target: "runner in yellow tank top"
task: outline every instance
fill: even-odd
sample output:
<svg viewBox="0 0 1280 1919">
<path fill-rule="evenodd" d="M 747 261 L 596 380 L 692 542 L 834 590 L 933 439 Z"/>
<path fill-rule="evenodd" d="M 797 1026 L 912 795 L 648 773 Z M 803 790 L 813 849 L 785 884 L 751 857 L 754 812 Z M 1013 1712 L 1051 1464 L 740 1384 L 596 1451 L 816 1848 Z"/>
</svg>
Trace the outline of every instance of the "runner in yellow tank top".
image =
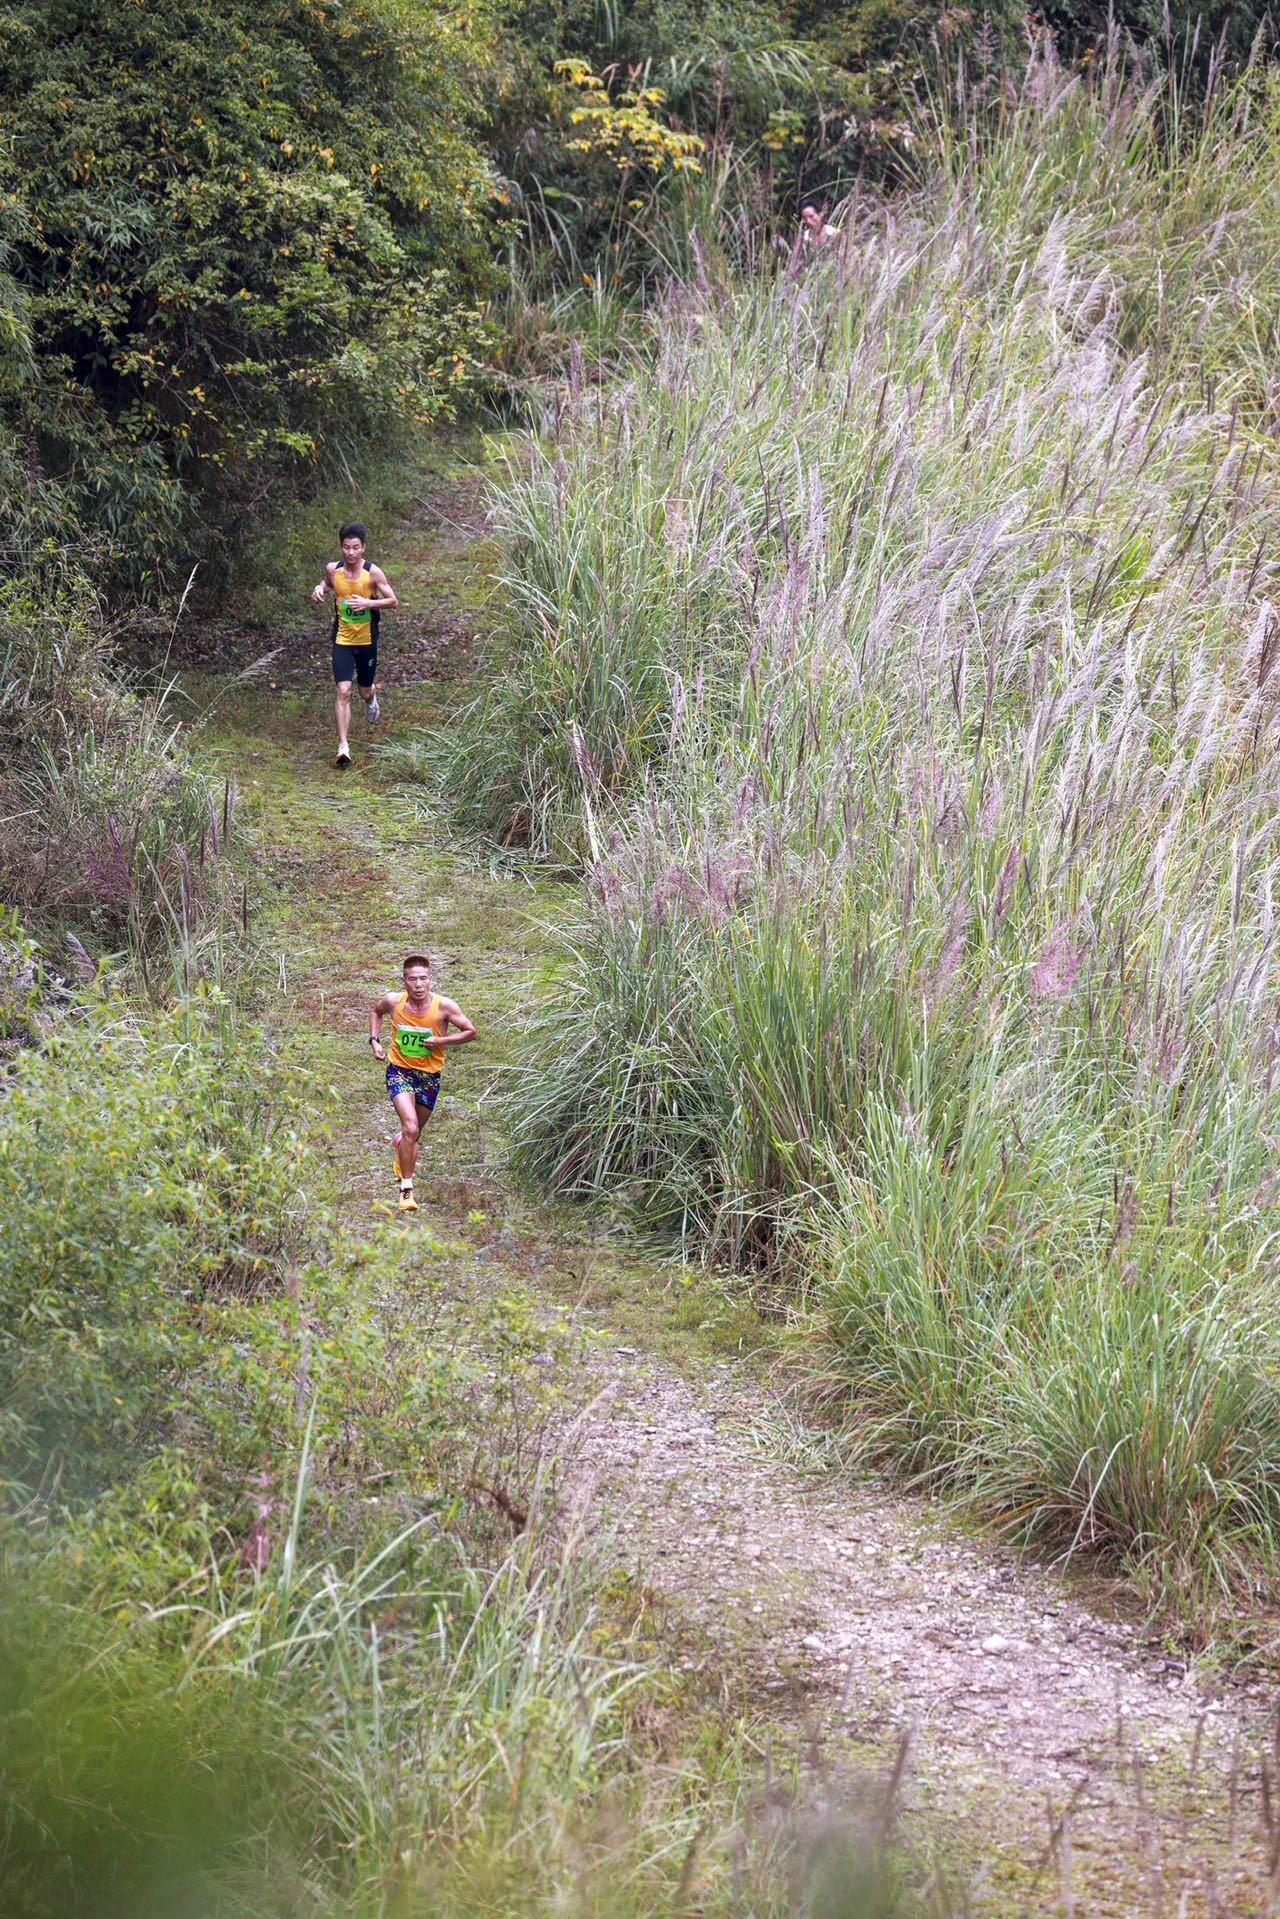
<svg viewBox="0 0 1280 1919">
<path fill-rule="evenodd" d="M 331 635 L 332 665 L 336 687 L 335 710 L 338 733 L 337 764 L 342 768 L 350 763 L 349 733 L 352 683 L 357 683 L 371 723 L 381 718 L 376 686 L 380 611 L 396 608 L 398 600 L 381 567 L 366 565 L 367 531 L 361 523 L 350 523 L 340 528 L 341 562 L 328 562 L 324 579 L 313 588 L 312 599 L 320 603 L 332 591 L 337 609 Z"/>
<path fill-rule="evenodd" d="M 400 1211 L 418 1210 L 412 1191 L 421 1127 L 435 1107 L 446 1048 L 476 1040 L 476 1028 L 453 1001 L 432 991 L 429 961 L 421 954 L 410 954 L 403 964 L 404 991 L 384 994 L 371 1009 L 369 1039 L 376 1059 L 387 1062 L 387 1089 L 402 1126 L 395 1140 L 395 1169 L 400 1188 Z M 391 1044 L 386 1050 L 382 1044 L 382 1025 L 388 1014 L 392 1020 Z"/>
</svg>

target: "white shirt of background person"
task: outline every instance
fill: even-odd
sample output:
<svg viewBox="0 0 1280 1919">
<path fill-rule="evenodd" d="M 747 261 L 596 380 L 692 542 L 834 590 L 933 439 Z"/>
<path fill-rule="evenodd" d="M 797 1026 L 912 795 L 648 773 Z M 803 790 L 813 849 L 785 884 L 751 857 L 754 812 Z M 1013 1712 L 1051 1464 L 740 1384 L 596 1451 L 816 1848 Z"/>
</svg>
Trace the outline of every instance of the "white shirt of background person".
<svg viewBox="0 0 1280 1919">
<path fill-rule="evenodd" d="M 802 241 L 806 246 L 821 247 L 838 237 L 840 229 L 827 223 L 818 208 L 810 202 L 802 208 Z"/>
</svg>

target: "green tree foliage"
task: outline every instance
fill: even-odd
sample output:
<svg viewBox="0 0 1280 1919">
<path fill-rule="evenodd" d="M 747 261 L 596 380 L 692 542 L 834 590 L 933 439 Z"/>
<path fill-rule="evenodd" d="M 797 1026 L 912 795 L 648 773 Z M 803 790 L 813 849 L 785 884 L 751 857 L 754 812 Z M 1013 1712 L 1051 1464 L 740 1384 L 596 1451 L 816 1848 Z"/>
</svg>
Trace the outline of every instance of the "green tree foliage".
<svg viewBox="0 0 1280 1919">
<path fill-rule="evenodd" d="M 65 524 L 65 503 L 57 488 L 50 488 L 43 479 L 33 439 L 34 410 L 31 399 L 37 368 L 31 340 L 29 297 L 15 274 L 18 239 L 30 230 L 18 193 L 3 190 L 15 178 L 12 153 L 0 124 L 0 504 L 4 509 L 4 531 L 0 538 L 0 565 L 10 561 L 14 550 L 30 551 L 45 537 L 56 537 Z"/>
<path fill-rule="evenodd" d="M 1067 48 L 1075 53 L 1106 38 L 1110 22 L 1140 44 L 1148 44 L 1181 64 L 1192 56 L 1203 66 L 1218 48 L 1227 59 L 1246 58 L 1257 37 L 1266 45 L 1275 41 L 1274 9 L 1257 0 L 1183 0 L 1167 5 L 1166 0 L 1057 0 L 1043 10 L 1045 19 L 1060 35 Z"/>
<path fill-rule="evenodd" d="M 799 130 L 817 124 L 837 132 L 856 93 L 855 84 L 813 45 L 796 35 L 788 6 L 761 0 L 699 6 L 687 0 L 646 0 L 634 7 L 573 0 L 563 6 L 509 7 L 501 51 L 486 79 L 487 137 L 515 204 L 525 213 L 531 246 L 572 271 L 615 248 L 641 267 L 650 260 L 656 231 L 647 181 L 632 179 L 620 195 L 617 168 L 598 153 L 581 151 L 574 115 L 582 103 L 564 64 L 578 60 L 603 77 L 617 102 L 641 88 L 657 90 L 656 109 L 675 129 L 695 133 L 711 147 L 754 148 L 768 175 L 762 201 L 767 202 L 780 151 L 792 158 Z M 670 192 L 675 169 L 664 177 Z"/>
<path fill-rule="evenodd" d="M 190 0 L 22 0 L 8 12 L 6 105 L 0 124 L 0 482 L 26 517 L 49 480 L 65 488 L 79 525 L 132 578 L 143 577 L 196 517 L 215 524 L 268 502 L 281 486 L 321 462 L 349 461 L 409 420 L 433 417 L 448 406 L 472 366 L 486 268 L 487 166 L 469 131 L 472 75 L 485 43 L 482 15 L 429 0 L 230 0 L 215 13 Z"/>
<path fill-rule="evenodd" d="M 680 227 L 707 232 L 741 223 L 759 233 L 775 219 L 793 223 L 803 197 L 838 198 L 860 174 L 890 170 L 909 136 L 906 108 L 910 97 L 965 50 L 985 69 L 1022 54 L 1027 13 L 1021 0 L 992 0 L 983 8 L 941 7 L 933 0 L 710 0 L 643 0 L 631 7 L 600 0 L 566 0 L 563 5 L 507 6 L 507 29 L 484 85 L 490 113 L 485 133 L 512 200 L 524 217 L 533 258 L 576 281 L 578 269 L 605 261 L 630 281 L 653 264 L 680 265 Z M 581 148 L 573 118 L 579 103 L 566 73 L 575 61 L 601 77 L 619 105 L 642 89 L 653 90 L 656 109 L 673 129 L 698 135 L 710 156 L 701 188 L 675 167 L 650 180 L 632 179 L 619 193 L 617 170 Z"/>
</svg>

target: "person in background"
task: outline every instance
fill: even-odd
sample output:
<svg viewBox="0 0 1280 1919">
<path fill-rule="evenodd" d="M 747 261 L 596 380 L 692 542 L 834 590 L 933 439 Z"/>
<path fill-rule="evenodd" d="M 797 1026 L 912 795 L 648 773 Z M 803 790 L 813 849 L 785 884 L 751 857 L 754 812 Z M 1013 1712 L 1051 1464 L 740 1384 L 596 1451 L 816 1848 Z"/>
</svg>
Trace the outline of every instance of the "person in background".
<svg viewBox="0 0 1280 1919">
<path fill-rule="evenodd" d="M 812 203 L 807 203 L 803 206 L 801 216 L 802 222 L 801 241 L 808 248 L 822 248 L 840 236 L 840 229 L 828 223 L 822 211 Z"/>
<path fill-rule="evenodd" d="M 371 724 L 380 719 L 376 682 L 380 612 L 397 607 L 397 598 L 380 566 L 366 564 L 367 530 L 361 523 L 349 523 L 341 527 L 339 537 L 343 558 L 326 564 L 325 576 L 312 590 L 312 601 L 322 602 L 331 591 L 335 600 L 335 616 L 331 634 L 332 666 L 336 689 L 335 708 L 338 736 L 336 763 L 340 768 L 350 764 L 349 733 L 352 683 L 357 683 Z"/>
</svg>

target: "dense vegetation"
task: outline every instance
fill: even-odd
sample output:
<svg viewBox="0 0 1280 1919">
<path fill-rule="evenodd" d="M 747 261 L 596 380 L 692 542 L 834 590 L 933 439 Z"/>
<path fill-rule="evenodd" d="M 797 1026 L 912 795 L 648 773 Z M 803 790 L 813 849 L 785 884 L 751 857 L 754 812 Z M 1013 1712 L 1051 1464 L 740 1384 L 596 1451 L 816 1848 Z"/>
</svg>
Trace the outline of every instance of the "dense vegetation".
<svg viewBox="0 0 1280 1919">
<path fill-rule="evenodd" d="M 366 461 L 367 442 L 441 411 L 474 358 L 486 265 L 487 165 L 467 133 L 471 69 L 483 46 L 482 29 L 466 10 L 382 0 L 347 9 L 301 0 L 222 8 L 212 32 L 206 10 L 182 0 L 108 0 L 103 6 L 63 0 L 16 8 L 7 32 L 8 102 L 0 129 L 0 307 L 7 321 L 8 513 L 43 530 L 71 528 L 131 583 L 151 581 L 207 546 L 198 521 L 250 526 L 301 473 Z"/>
<path fill-rule="evenodd" d="M 114 643 L 164 661 L 174 629 L 139 603 L 194 587 L 225 615 L 284 502 L 338 476 L 347 487 L 472 394 L 527 406 L 532 374 L 558 368 L 554 444 L 533 445 L 501 500 L 510 654 L 448 777 L 469 824 L 587 869 L 554 1012 L 559 1069 L 516 1116 L 523 1165 L 559 1191 L 632 1200 L 653 1230 L 787 1280 L 831 1386 L 880 1453 L 1069 1545 L 1084 1542 L 1247 1605 L 1280 1529 L 1274 1280 L 1274 571 L 1264 509 L 1273 488 L 1280 94 L 1261 68 L 1227 85 L 1207 46 L 1244 51 L 1259 20 L 1246 8 L 1212 17 L 1194 52 L 1139 0 L 1088 81 L 1063 71 L 1013 0 L 980 14 L 895 0 L 455 8 L 427 0 L 236 0 L 213 17 L 187 0 L 19 0 L 9 11 L 0 147 L 0 1066 L 0 1730 L 6 1911 L 607 1912 L 898 1909 L 891 1893 L 752 1816 L 748 1765 L 718 1729 L 692 1754 L 662 1730 L 669 1697 L 632 1658 L 628 1619 L 535 1503 L 517 1527 L 474 1488 L 522 1482 L 545 1352 L 566 1336 L 520 1298 L 422 1303 L 392 1236 L 357 1244 L 341 1230 L 316 1099 L 292 1100 L 279 1037 L 260 1032 L 251 826 L 156 675 L 128 678 Z M 806 262 L 790 247 L 798 197 L 850 193 L 839 250 Z M 1091 8 L 1065 0 L 1052 17 L 1078 49 L 1103 26 Z M 581 332 L 613 365 L 582 371 Z"/>
<path fill-rule="evenodd" d="M 370 471 L 398 442 L 478 388 L 500 389 L 567 354 L 573 330 L 622 322 L 621 298 L 690 263 L 690 242 L 794 221 L 799 193 L 832 197 L 863 171 L 895 177 L 910 160 L 918 101 L 967 58 L 981 90 L 998 63 L 1021 61 L 1029 27 L 1019 0 L 974 12 L 899 0 L 846 0 L 836 9 L 783 0 L 699 6 L 680 0 L 503 8 L 496 0 L 279 0 L 221 8 L 215 32 L 192 0 L 20 0 L 8 15 L 6 103 L 0 113 L 0 506 L 8 546 L 29 554 L 33 537 L 66 540 L 112 590 L 179 586 L 199 559 L 203 592 L 228 578 L 227 538 L 240 542 L 300 487 Z M 1120 25 L 1150 39 L 1154 57 L 1186 61 L 1199 8 L 1175 18 L 1168 48 L 1141 3 Z M 1238 53 L 1264 16 L 1236 6 L 1199 34 L 1199 68 L 1221 27 Z M 1087 7 L 1062 6 L 1058 23 L 1079 45 L 1103 29 Z"/>
<path fill-rule="evenodd" d="M 586 859 L 587 899 L 547 1016 L 569 1064 L 515 1115 L 523 1164 L 563 1192 L 628 1192 L 657 1229 L 751 1262 L 794 1261 L 808 1270 L 810 1311 L 864 1434 L 917 1473 L 973 1491 L 1024 1530 L 1108 1549 L 1191 1586 L 1210 1578 L 1247 1599 L 1280 1530 L 1280 1429 L 1275 1421 L 1276 857 L 1273 366 L 1280 96 L 1270 76 L 1250 78 L 1179 129 L 1177 92 L 1132 79 L 1119 55 L 1083 80 L 1042 47 L 1016 98 L 939 128 L 919 191 L 889 206 L 854 200 L 832 257 L 682 286 L 669 303 L 654 356 L 619 386 L 590 394 L 502 501 L 513 634 L 508 669 L 455 769 L 460 797 L 488 830 Z"/>
<path fill-rule="evenodd" d="M 512 44 L 491 14 L 409 0 L 277 0 L 209 15 L 179 0 L 11 8 L 0 144 L 0 451 L 3 830 L 0 834 L 0 1217 L 0 1486 L 5 1910 L 149 1911 L 400 1910 L 653 1910 L 695 1882 L 705 1910 L 774 1909 L 791 1876 L 783 1827 L 759 1846 L 743 1820 L 749 1774 L 732 1745 L 672 1754 L 645 1732 L 666 1694 L 632 1658 L 628 1619 L 602 1616 L 596 1571 L 552 1537 L 537 1506 L 520 1531 L 474 1487 L 509 1484 L 517 1502 L 541 1413 L 536 1368 L 558 1336 L 519 1299 L 421 1304 L 392 1241 L 354 1245 L 339 1228 L 314 1095 L 300 1109 L 284 1090 L 279 1043 L 257 1030 L 251 835 L 232 782 L 212 778 L 162 675 L 128 683 L 114 641 L 127 622 L 129 659 L 166 659 L 174 629 L 137 602 L 185 587 L 240 616 L 243 555 L 258 553 L 284 500 L 340 473 L 351 483 L 462 396 L 491 357 L 505 219 L 519 220 L 520 186 L 503 180 L 499 62 Z M 612 209 L 627 173 L 610 150 L 614 98 L 554 73 L 559 53 L 598 54 L 568 43 L 540 49 L 549 140 L 567 147 L 581 102 L 605 108 L 568 163 Z M 651 186 L 654 156 L 698 150 L 655 97 L 637 101 L 636 179 Z"/>
</svg>

